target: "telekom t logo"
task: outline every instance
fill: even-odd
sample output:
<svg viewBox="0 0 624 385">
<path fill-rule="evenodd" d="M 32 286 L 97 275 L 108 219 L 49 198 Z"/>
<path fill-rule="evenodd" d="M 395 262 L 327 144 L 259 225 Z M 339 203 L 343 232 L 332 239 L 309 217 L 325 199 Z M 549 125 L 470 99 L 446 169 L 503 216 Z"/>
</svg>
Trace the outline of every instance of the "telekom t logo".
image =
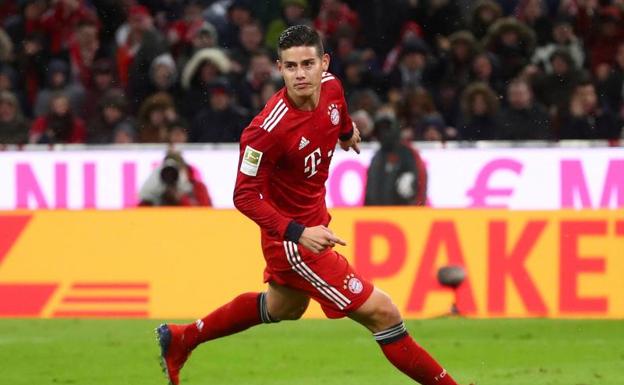
<svg viewBox="0 0 624 385">
<path fill-rule="evenodd" d="M 305 157 L 304 162 L 304 173 L 308 174 L 307 177 L 308 179 L 317 173 L 317 167 L 321 162 L 321 153 L 320 148 L 317 147 L 314 151 Z"/>
</svg>

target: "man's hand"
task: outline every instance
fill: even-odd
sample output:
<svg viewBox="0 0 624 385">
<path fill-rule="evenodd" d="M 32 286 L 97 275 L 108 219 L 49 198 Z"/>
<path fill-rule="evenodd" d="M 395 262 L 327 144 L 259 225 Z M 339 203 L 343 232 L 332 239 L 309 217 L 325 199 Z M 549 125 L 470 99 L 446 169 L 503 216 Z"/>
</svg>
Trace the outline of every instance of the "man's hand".
<svg viewBox="0 0 624 385">
<path fill-rule="evenodd" d="M 344 151 L 349 151 L 350 148 L 354 148 L 352 149 L 358 154 L 360 153 L 359 144 L 361 141 L 360 132 L 354 122 L 353 125 L 353 134 L 351 138 L 349 140 L 345 141 L 340 141 L 339 140 L 340 146 Z"/>
<path fill-rule="evenodd" d="M 314 253 L 319 253 L 329 247 L 334 247 L 337 243 L 346 247 L 346 242 L 334 235 L 330 229 L 324 226 L 320 225 L 318 226 L 310 227 L 306 227 L 300 237 L 298 243 Z"/>
</svg>

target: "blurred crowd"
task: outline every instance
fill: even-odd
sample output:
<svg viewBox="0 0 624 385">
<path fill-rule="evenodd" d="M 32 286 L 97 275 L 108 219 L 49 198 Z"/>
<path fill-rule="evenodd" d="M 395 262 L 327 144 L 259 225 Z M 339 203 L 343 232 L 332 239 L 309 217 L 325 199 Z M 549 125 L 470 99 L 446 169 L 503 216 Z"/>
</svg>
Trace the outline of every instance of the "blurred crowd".
<svg viewBox="0 0 624 385">
<path fill-rule="evenodd" d="M 137 143 L 236 142 L 249 120 L 282 85 L 275 66 L 277 37 L 286 26 L 308 23 L 320 31 L 331 59 L 330 70 L 341 78 L 350 110 L 366 141 L 375 139 L 375 122 L 380 115 L 393 117 L 398 123 L 401 139 L 424 141 L 615 139 L 622 137 L 624 117 L 624 0 L 352 0 L 3 0 L 0 5 L 0 144 L 45 143 Z"/>
</svg>

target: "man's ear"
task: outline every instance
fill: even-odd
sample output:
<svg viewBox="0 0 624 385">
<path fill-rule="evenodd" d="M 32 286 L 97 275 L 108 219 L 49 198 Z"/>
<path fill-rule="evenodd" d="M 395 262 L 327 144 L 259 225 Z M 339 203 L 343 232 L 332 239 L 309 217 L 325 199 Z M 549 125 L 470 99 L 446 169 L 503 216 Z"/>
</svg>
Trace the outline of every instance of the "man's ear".
<svg viewBox="0 0 624 385">
<path fill-rule="evenodd" d="M 330 57 L 329 54 L 325 53 L 322 57 L 322 65 L 323 71 L 327 71 L 329 68 L 330 61 Z"/>
<path fill-rule="evenodd" d="M 278 71 L 280 71 L 281 73 L 282 69 L 282 64 L 280 60 L 278 60 L 280 59 L 276 60 L 276 64 Z"/>
</svg>

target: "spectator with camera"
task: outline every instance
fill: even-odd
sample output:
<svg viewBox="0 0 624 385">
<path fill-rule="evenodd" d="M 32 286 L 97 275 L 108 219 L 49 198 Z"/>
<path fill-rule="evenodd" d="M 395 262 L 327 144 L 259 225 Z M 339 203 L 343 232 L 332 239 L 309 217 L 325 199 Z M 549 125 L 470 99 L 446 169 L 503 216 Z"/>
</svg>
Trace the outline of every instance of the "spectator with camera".
<svg viewBox="0 0 624 385">
<path fill-rule="evenodd" d="M 139 206 L 211 206 L 211 200 L 206 186 L 199 178 L 196 171 L 193 167 L 186 163 L 182 156 L 179 152 L 169 151 L 165 157 L 163 163 L 158 167 L 153 170 L 141 188 L 139 194 Z"/>
</svg>

